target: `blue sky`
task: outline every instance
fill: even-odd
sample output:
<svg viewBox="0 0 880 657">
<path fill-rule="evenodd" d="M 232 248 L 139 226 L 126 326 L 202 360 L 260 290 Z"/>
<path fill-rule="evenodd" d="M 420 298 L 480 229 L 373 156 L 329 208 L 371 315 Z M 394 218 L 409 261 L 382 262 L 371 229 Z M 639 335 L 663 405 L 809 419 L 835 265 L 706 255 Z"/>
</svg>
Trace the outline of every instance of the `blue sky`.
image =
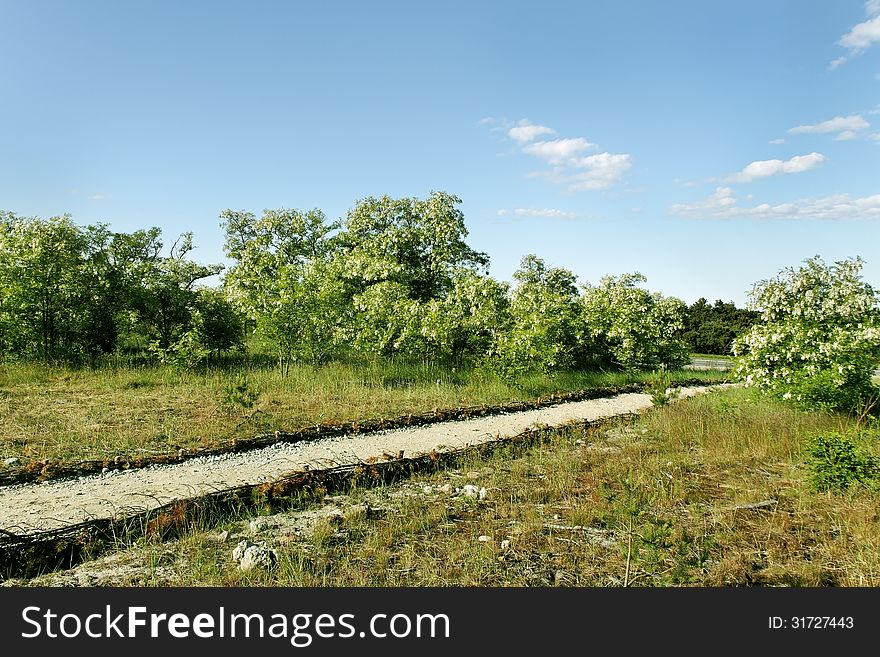
<svg viewBox="0 0 880 657">
<path fill-rule="evenodd" d="M 0 0 L 0 156 L 0 209 L 44 218 L 69 212 L 80 225 L 104 221 L 120 232 L 159 225 L 168 243 L 183 230 L 194 231 L 198 261 L 225 262 L 218 216 L 223 209 L 318 208 L 338 219 L 365 195 L 425 196 L 435 189 L 460 196 L 472 246 L 490 254 L 492 275 L 508 281 L 523 255 L 531 252 L 593 284 L 603 275 L 641 271 L 649 288 L 691 303 L 701 296 L 744 304 L 752 284 L 817 254 L 828 262 L 861 255 L 865 280 L 880 288 L 880 0 L 603 2 L 366 2 L 53 2 Z"/>
</svg>

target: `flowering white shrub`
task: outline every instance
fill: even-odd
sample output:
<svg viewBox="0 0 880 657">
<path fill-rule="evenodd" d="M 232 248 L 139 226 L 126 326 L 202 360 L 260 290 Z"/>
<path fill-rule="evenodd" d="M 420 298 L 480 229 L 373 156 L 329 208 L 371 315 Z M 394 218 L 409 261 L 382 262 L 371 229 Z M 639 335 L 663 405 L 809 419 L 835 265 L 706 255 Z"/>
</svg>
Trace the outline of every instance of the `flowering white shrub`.
<svg viewBox="0 0 880 657">
<path fill-rule="evenodd" d="M 688 349 L 681 336 L 685 304 L 675 297 L 664 297 L 639 286 L 647 280 L 644 275 L 637 272 L 614 277 L 610 276 L 603 277 L 597 286 L 586 285 L 581 299 L 583 311 L 582 316 L 586 342 L 592 343 L 594 352 L 604 361 L 626 368 L 651 368 L 662 366 L 672 369 L 678 368 L 689 362 Z"/>
<path fill-rule="evenodd" d="M 492 366 L 498 373 L 508 378 L 515 378 L 533 369 L 551 372 L 577 367 L 583 346 L 578 340 L 579 311 L 578 292 L 575 275 L 566 269 L 559 267 L 548 268 L 542 259 L 530 254 L 522 259 L 520 268 L 513 274 L 518 284 L 511 296 L 509 329 L 498 334 L 491 360 Z"/>
<path fill-rule="evenodd" d="M 844 260 L 828 266 L 817 256 L 806 261 L 800 269 L 786 269 L 775 278 L 757 283 L 750 294 L 750 307 L 762 313 L 761 319 L 747 332 L 734 341 L 733 351 L 738 361 L 735 374 L 748 385 L 755 386 L 778 393 L 782 398 L 808 406 L 851 408 L 865 402 L 872 394 L 871 377 L 880 360 L 880 299 L 877 292 L 859 277 L 863 262 L 860 258 Z"/>
</svg>

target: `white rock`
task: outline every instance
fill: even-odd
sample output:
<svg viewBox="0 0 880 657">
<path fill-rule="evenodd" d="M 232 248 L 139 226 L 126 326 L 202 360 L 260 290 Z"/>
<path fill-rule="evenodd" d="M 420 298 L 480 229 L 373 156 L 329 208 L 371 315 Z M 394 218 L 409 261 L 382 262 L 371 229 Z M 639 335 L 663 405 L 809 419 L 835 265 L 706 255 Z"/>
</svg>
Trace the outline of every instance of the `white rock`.
<svg viewBox="0 0 880 657">
<path fill-rule="evenodd" d="M 485 487 L 481 488 L 480 489 L 478 493 L 478 497 L 481 501 L 482 500 L 486 499 L 487 495 L 487 491 Z"/>
<path fill-rule="evenodd" d="M 465 484 L 461 489 L 462 494 L 469 497 L 479 497 L 479 489 L 477 486 L 470 484 Z"/>
<path fill-rule="evenodd" d="M 4 465 L 8 467 L 17 465 L 20 463 L 20 459 L 16 457 L 9 457 L 4 460 Z"/>
<path fill-rule="evenodd" d="M 478 537 L 478 541 L 481 542 L 491 542 L 492 540 L 491 536 L 486 535 L 482 535 Z"/>
<path fill-rule="evenodd" d="M 246 572 L 251 570 L 256 567 L 271 568 L 277 564 L 277 552 L 267 546 L 266 542 L 253 543 L 247 540 L 241 540 L 233 551 L 233 559 L 239 562 L 238 565 L 239 570 Z"/>
<path fill-rule="evenodd" d="M 433 490 L 432 486 L 428 485 L 424 485 L 422 489 L 423 493 L 428 494 L 432 494 Z"/>
<path fill-rule="evenodd" d="M 255 534 L 265 530 L 279 526 L 278 520 L 261 516 L 256 518 L 249 523 L 249 529 L 252 534 Z"/>
<path fill-rule="evenodd" d="M 501 541 L 500 546 L 502 550 L 505 550 L 509 548 L 511 543 L 510 540 L 505 539 Z"/>
</svg>

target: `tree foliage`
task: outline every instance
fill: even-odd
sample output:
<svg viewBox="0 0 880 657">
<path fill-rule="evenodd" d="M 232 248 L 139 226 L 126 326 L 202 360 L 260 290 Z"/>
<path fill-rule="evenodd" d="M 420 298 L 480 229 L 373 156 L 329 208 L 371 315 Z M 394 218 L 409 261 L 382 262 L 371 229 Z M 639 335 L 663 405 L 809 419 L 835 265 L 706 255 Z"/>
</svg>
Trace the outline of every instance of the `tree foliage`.
<svg viewBox="0 0 880 657">
<path fill-rule="evenodd" d="M 734 352 L 738 357 L 737 374 L 748 384 L 775 392 L 784 398 L 807 405 L 852 408 L 874 394 L 870 377 L 880 361 L 880 295 L 861 278 L 862 259 L 845 259 L 828 266 L 817 256 L 806 260 L 802 268 L 782 270 L 775 278 L 757 283 L 750 294 L 750 303 L 761 315 L 760 321 L 734 342 Z"/>
<path fill-rule="evenodd" d="M 161 256 L 163 247 L 158 228 L 128 234 L 112 232 L 103 224 L 85 227 L 76 226 L 68 215 L 47 219 L 18 217 L 9 212 L 0 214 L 0 344 L 7 355 L 46 360 L 80 361 L 115 352 L 127 341 L 143 348 L 153 342 L 158 349 L 167 349 L 189 330 L 197 299 L 196 282 L 220 271 L 220 265 L 199 265 L 186 258 L 193 247 L 191 234 L 185 234 L 176 242 L 168 256 Z"/>
<path fill-rule="evenodd" d="M 726 303 L 719 299 L 711 305 L 705 298 L 701 298 L 686 308 L 682 336 L 691 351 L 697 353 L 723 355 L 731 354 L 734 339 L 749 329 L 761 314 L 752 310 L 736 307 L 734 303 Z"/>
<path fill-rule="evenodd" d="M 328 223 L 324 214 L 318 209 L 303 212 L 295 209 L 264 210 L 260 218 L 249 212 L 226 210 L 220 216 L 225 235 L 224 251 L 235 263 L 224 276 L 224 288 L 233 304 L 252 322 L 258 332 L 274 346 L 282 369 L 297 360 L 319 361 L 331 356 L 346 303 L 338 274 L 327 260 L 333 249 L 331 235 L 338 227 L 338 223 Z"/>
<path fill-rule="evenodd" d="M 495 357 L 496 368 L 510 378 L 533 368 L 549 372 L 574 367 L 582 357 L 583 345 L 578 342 L 578 330 L 581 310 L 575 274 L 566 269 L 557 267 L 548 268 L 544 261 L 532 253 L 522 258 L 520 266 L 513 276 L 517 283 L 511 295 L 509 329 L 498 336 Z"/>
<path fill-rule="evenodd" d="M 587 366 L 635 367 L 679 364 L 680 303 L 640 289 L 638 275 L 603 280 L 597 288 L 586 286 L 582 295 L 575 275 L 567 269 L 549 266 L 534 254 L 524 257 L 511 285 L 488 276 L 488 257 L 470 246 L 459 197 L 434 191 L 426 198 L 367 197 L 357 202 L 342 220 L 329 221 L 321 210 L 266 209 L 259 216 L 245 210 L 224 210 L 220 215 L 225 254 L 232 260 L 219 289 L 201 285 L 224 267 L 194 262 L 192 233 L 183 233 L 167 250 L 158 227 L 126 234 L 111 232 L 106 225 L 78 227 L 66 215 L 45 221 L 0 214 L 0 350 L 15 357 L 75 360 L 108 353 L 134 353 L 182 368 L 217 360 L 223 352 L 241 348 L 249 331 L 274 351 L 284 371 L 295 361 L 315 363 L 358 354 L 411 358 L 457 366 L 480 362 L 511 378 L 538 369 L 548 372 Z"/>
<path fill-rule="evenodd" d="M 422 303 L 443 297 L 452 287 L 457 272 L 463 269 L 475 271 L 488 265 L 488 257 L 466 245 L 467 232 L 463 214 L 457 206 L 462 202 L 458 197 L 441 192 L 434 192 L 426 199 L 410 198 L 368 197 L 358 202 L 348 215 L 336 240 L 340 257 L 346 261 L 343 275 L 355 294 L 360 294 L 369 286 L 384 282 L 399 284 L 405 291 L 406 297 Z"/>
<path fill-rule="evenodd" d="M 639 272 L 603 277 L 597 286 L 585 285 L 582 299 L 584 330 L 595 354 L 606 363 L 629 369 L 665 366 L 670 369 L 679 368 L 689 361 L 688 348 L 680 336 L 686 304 L 674 297 L 664 297 L 658 292 L 653 293 L 639 286 L 648 280 Z"/>
</svg>

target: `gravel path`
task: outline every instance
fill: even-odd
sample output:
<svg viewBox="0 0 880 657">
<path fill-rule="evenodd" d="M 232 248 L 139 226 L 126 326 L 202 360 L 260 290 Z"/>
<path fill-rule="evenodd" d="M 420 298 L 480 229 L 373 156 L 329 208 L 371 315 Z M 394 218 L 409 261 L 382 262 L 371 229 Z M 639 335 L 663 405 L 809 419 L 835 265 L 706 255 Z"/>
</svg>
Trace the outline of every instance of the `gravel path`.
<svg viewBox="0 0 880 657">
<path fill-rule="evenodd" d="M 270 482 L 293 470 L 324 468 L 358 463 L 385 454 L 411 456 L 420 453 L 452 450 L 519 434 L 534 426 L 557 426 L 576 421 L 591 421 L 618 415 L 640 412 L 652 406 L 650 394 L 631 393 L 609 398 L 566 403 L 540 409 L 460 421 L 444 422 L 421 427 L 328 438 L 298 443 L 279 443 L 259 450 L 197 458 L 177 464 L 159 465 L 133 470 L 118 470 L 88 477 L 0 487 L 0 530 L 22 535 L 54 529 L 96 518 L 118 517 L 155 508 L 181 498 L 188 498 L 239 486 Z M 709 387 L 680 388 L 680 397 L 705 392 Z"/>
</svg>

